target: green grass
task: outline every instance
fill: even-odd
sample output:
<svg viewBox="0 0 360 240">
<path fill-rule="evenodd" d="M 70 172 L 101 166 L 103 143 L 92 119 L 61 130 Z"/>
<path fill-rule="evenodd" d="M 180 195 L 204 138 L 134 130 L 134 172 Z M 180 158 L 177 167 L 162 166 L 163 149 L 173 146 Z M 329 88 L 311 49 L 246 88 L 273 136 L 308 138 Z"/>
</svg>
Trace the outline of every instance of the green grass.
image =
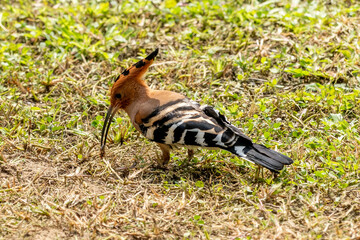
<svg viewBox="0 0 360 240">
<path fill-rule="evenodd" d="M 186 1 L 97 1 L 58 1 L 2 0 L 0 6 L 0 237 L 6 239 L 90 239 L 173 239 L 355 239 L 360 236 L 360 46 L 360 4 L 356 1 Z M 148 141 L 133 128 L 125 113 L 119 113 L 110 130 L 106 158 L 102 160 L 99 155 L 101 129 L 109 102 L 108 93 L 114 78 L 126 67 L 145 56 L 158 47 L 161 51 L 145 79 L 152 88 L 177 91 L 203 104 L 213 105 L 255 141 L 286 154 L 295 160 L 294 164 L 286 168 L 275 178 L 265 169 L 257 179 L 257 167 L 224 151 L 198 150 L 189 167 L 182 166 L 186 158 L 185 149 L 174 150 L 168 171 L 153 169 L 153 164 L 160 151 L 155 144 Z M 131 166 L 135 160 L 139 164 L 133 169 L 124 172 L 124 166 Z"/>
</svg>

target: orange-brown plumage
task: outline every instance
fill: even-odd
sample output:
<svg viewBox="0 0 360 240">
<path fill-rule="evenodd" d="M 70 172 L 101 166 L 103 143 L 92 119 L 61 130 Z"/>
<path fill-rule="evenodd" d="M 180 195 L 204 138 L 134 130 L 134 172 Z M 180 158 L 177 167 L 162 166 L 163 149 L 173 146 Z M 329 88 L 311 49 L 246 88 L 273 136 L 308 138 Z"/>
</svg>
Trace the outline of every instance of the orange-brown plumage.
<svg viewBox="0 0 360 240">
<path fill-rule="evenodd" d="M 101 150 L 101 156 L 104 157 L 104 150 L 108 129 L 105 128 L 108 121 L 109 127 L 111 119 L 119 109 L 124 109 L 129 116 L 132 123 L 137 130 L 140 131 L 139 125 L 142 124 L 142 119 L 147 116 L 157 107 L 173 100 L 186 98 L 182 95 L 174 92 L 162 90 L 151 90 L 144 81 L 143 78 L 148 69 L 153 62 L 159 50 L 157 49 L 146 58 L 140 61 L 123 71 L 116 80 L 110 91 L 110 107 L 104 125 L 101 142 L 102 143 Z M 166 159 L 169 160 L 169 150 L 165 145 L 157 143 L 163 151 Z M 166 152 L 164 152 L 166 148 Z"/>
<path fill-rule="evenodd" d="M 149 67 L 153 62 L 158 52 L 157 49 L 147 57 L 128 68 L 117 78 L 111 90 L 110 97 L 110 106 L 105 119 L 101 139 L 101 156 L 103 156 L 106 139 L 112 118 L 119 109 L 124 109 L 127 113 L 134 127 L 148 139 L 156 142 L 159 146 L 163 153 L 163 157 L 157 160 L 159 164 L 163 166 L 167 164 L 170 158 L 170 149 L 174 146 L 200 147 L 224 149 L 236 155 L 254 163 L 264 166 L 272 171 L 277 172 L 282 169 L 284 165 L 290 164 L 294 161 L 284 155 L 258 144 L 254 143 L 237 128 L 230 123 L 224 116 L 210 106 L 201 106 L 197 103 L 190 100 L 178 93 L 164 90 L 153 90 L 148 87 L 143 78 Z M 192 150 L 188 151 L 190 158 L 193 154 Z"/>
<path fill-rule="evenodd" d="M 155 108 L 160 105 L 162 105 L 172 100 L 184 98 L 184 96 L 174 92 L 162 90 L 154 90 L 150 89 L 143 79 L 144 76 L 150 66 L 153 62 L 154 58 L 150 58 L 149 60 L 145 58 L 125 70 L 117 79 L 112 87 L 110 94 L 110 103 L 112 108 L 119 109 L 124 109 L 127 113 L 135 127 L 138 129 L 138 124 L 141 124 L 141 119 L 147 116 Z M 157 55 L 158 50 L 152 53 L 154 57 Z M 121 98 L 117 98 L 117 94 L 120 94 Z"/>
</svg>

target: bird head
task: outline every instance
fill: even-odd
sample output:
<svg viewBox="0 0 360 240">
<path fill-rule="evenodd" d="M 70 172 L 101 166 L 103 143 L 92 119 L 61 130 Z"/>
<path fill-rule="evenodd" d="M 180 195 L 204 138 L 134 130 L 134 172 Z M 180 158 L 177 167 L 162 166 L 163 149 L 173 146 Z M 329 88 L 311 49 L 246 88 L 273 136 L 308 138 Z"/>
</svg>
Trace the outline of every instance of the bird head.
<svg viewBox="0 0 360 240">
<path fill-rule="evenodd" d="M 130 67 L 123 71 L 116 79 L 114 84 L 111 89 L 110 94 L 110 105 L 106 115 L 102 131 L 100 156 L 103 157 L 105 153 L 105 147 L 107 136 L 112 120 L 114 116 L 118 110 L 126 108 L 137 96 L 141 87 L 146 85 L 142 78 L 147 71 L 149 67 L 153 62 L 158 53 L 158 49 L 157 49 L 149 55 L 144 59 L 141 60 L 134 64 Z"/>
</svg>

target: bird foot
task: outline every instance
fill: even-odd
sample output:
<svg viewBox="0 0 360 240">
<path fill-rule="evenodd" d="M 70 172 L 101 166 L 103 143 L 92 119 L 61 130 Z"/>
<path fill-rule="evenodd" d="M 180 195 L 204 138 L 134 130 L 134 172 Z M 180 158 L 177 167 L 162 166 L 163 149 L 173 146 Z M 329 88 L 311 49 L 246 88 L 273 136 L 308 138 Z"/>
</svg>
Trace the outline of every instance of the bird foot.
<svg viewBox="0 0 360 240">
<path fill-rule="evenodd" d="M 194 150 L 192 149 L 188 149 L 188 155 L 186 159 L 185 159 L 181 165 L 181 167 L 186 167 L 184 168 L 195 165 L 191 163 L 191 161 L 194 155 Z"/>
<path fill-rule="evenodd" d="M 151 167 L 154 169 L 159 170 L 168 171 L 169 169 L 167 166 L 161 165 L 157 163 L 154 163 Z"/>
<path fill-rule="evenodd" d="M 120 167 L 115 169 L 116 171 L 121 173 L 121 177 L 128 177 L 129 173 L 130 175 L 130 170 L 135 168 L 138 162 L 137 161 L 133 161 L 135 162 L 129 167 L 125 166 L 126 167 Z"/>
</svg>

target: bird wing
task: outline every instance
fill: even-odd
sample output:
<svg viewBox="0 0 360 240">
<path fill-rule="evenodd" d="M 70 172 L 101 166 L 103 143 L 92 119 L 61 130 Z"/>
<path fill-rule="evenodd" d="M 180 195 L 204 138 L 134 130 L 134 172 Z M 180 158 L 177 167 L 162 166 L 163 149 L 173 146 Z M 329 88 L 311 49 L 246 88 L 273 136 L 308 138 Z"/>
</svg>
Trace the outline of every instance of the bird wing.
<svg viewBox="0 0 360 240">
<path fill-rule="evenodd" d="M 238 129 L 229 123 L 224 116 L 210 106 L 204 106 L 202 107 L 197 103 L 186 98 L 183 99 L 175 100 L 159 106 L 146 117 L 142 119 L 142 122 L 139 127 L 143 135 L 149 139 L 156 142 L 171 145 L 201 146 L 202 147 L 217 148 L 228 149 L 236 144 L 243 143 L 242 145 L 247 146 L 252 144 L 251 140 Z"/>
<path fill-rule="evenodd" d="M 251 139 L 245 135 L 228 121 L 225 116 L 221 114 L 211 106 L 201 106 L 197 103 L 186 98 L 170 101 L 158 107 L 143 119 L 139 127 L 143 135 L 154 142 L 171 145 L 197 146 L 211 148 L 218 148 L 226 150 L 251 162 L 258 164 L 267 168 L 274 172 L 280 171 L 284 165 L 290 165 L 293 161 L 289 157 L 258 144 L 252 143 Z"/>
<path fill-rule="evenodd" d="M 240 137 L 244 138 L 244 140 L 249 140 L 251 143 L 251 139 L 243 133 L 236 127 L 229 122 L 224 115 L 222 115 L 219 111 L 208 105 L 204 105 L 206 106 L 201 106 L 202 111 L 208 116 L 216 120 L 218 124 L 224 127 L 224 128 L 228 128 L 234 132 L 234 134 L 238 135 Z"/>
</svg>

